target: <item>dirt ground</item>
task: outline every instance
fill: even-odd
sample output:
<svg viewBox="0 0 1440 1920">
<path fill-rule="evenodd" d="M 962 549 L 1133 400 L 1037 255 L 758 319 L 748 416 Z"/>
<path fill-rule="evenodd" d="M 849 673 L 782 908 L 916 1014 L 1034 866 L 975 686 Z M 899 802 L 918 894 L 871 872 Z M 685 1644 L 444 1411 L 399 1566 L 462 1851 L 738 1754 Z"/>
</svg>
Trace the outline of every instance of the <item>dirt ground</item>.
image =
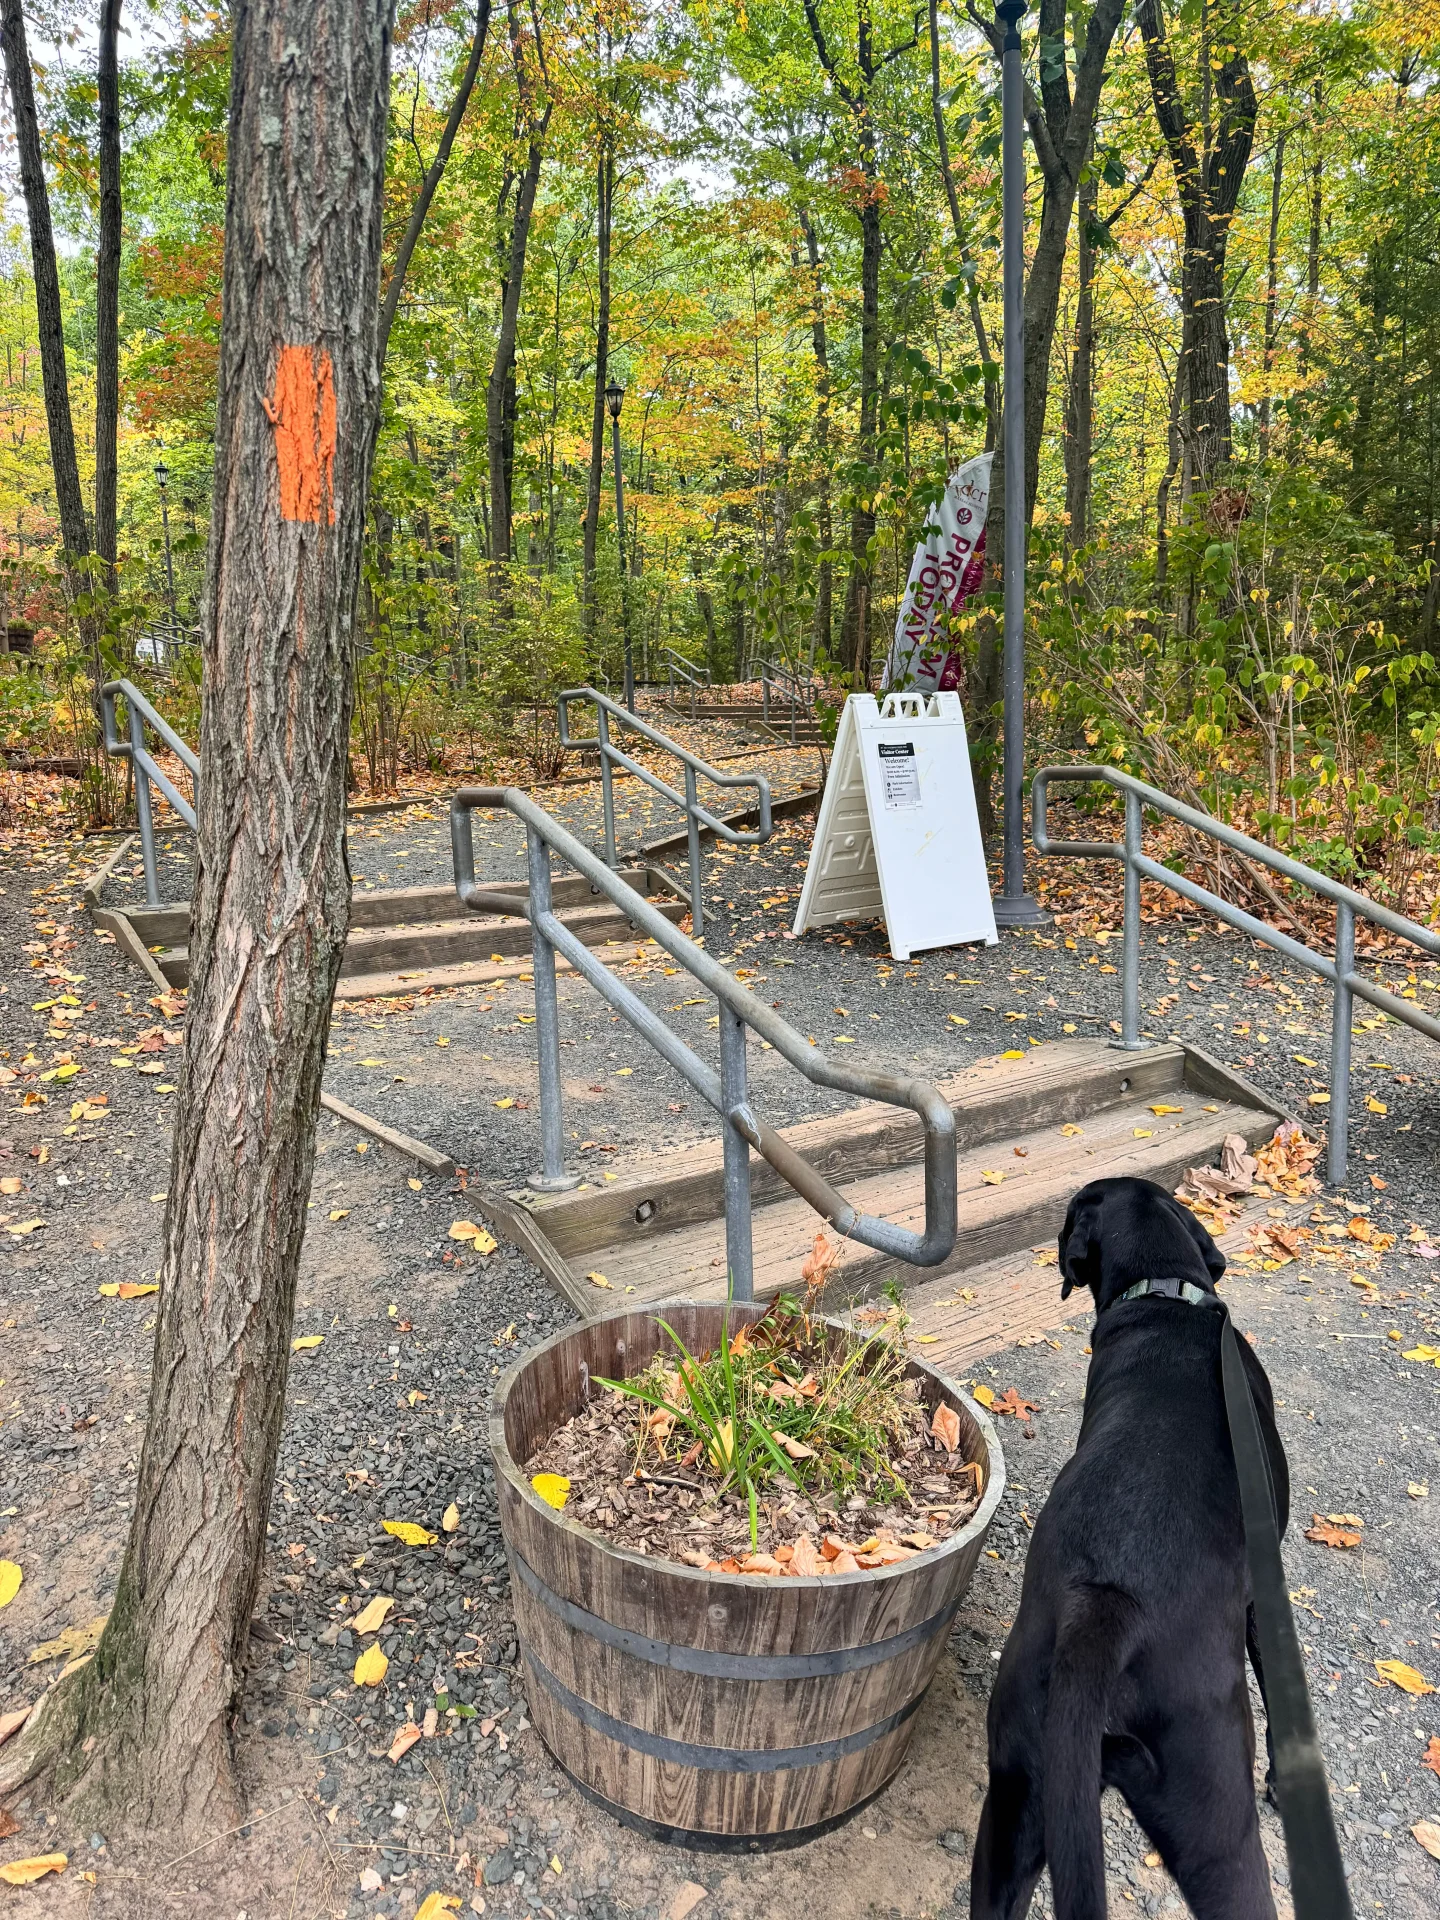
<svg viewBox="0 0 1440 1920">
<path fill-rule="evenodd" d="M 244 1829 L 182 1852 L 78 1830 L 39 1794 L 19 1800 L 0 1861 L 62 1849 L 69 1867 L 27 1890 L 0 1889 L 0 1916 L 410 1917 L 431 1891 L 459 1897 L 465 1911 L 561 1920 L 659 1920 L 682 1913 L 781 1920 L 820 1905 L 834 1919 L 946 1920 L 965 1912 L 990 1677 L 1018 1601 L 1027 1533 L 1080 1423 L 1090 1318 L 1058 1303 L 1048 1339 L 992 1354 L 970 1379 L 1038 1401 L 1032 1437 L 1003 1422 L 1010 1486 L 899 1776 L 851 1823 L 797 1851 L 741 1860 L 663 1848 L 619 1827 L 576 1794 L 529 1727 L 484 1439 L 490 1391 L 502 1367 L 569 1317 L 540 1276 L 513 1248 L 481 1256 L 448 1237 L 452 1220 L 475 1216 L 461 1177 L 435 1179 L 324 1115 L 295 1334 L 322 1338 L 295 1356 L 265 1586 L 234 1730 L 250 1815 Z M 104 1616 L 119 1567 L 144 1416 L 151 1335 L 150 1296 L 103 1291 L 154 1283 L 182 1022 L 90 927 L 77 891 L 97 844 L 60 833 L 15 832 L 0 849 L 0 1069 L 0 1177 L 21 1184 L 0 1201 L 0 1554 L 23 1567 L 21 1590 L 0 1613 L 0 1714 L 34 1698 L 60 1666 L 35 1650 Z M 1405 1696 L 1374 1665 L 1398 1658 L 1440 1686 L 1440 1369 L 1403 1355 L 1440 1339 L 1433 1140 L 1440 1114 L 1434 1051 L 1393 1024 L 1357 1043 L 1355 1174 L 1316 1227 L 1296 1260 L 1263 1251 L 1232 1275 L 1226 1294 L 1274 1378 L 1296 1495 L 1287 1555 L 1357 1911 L 1420 1917 L 1440 1909 L 1440 1870 L 1409 1830 L 1440 1817 L 1440 1775 L 1421 1764 L 1440 1723 L 1440 1695 Z M 821 1035 L 846 1019 L 877 1051 L 949 1072 L 1022 1024 L 1040 1038 L 1113 1013 L 1102 912 L 1089 932 L 891 967 L 880 935 L 864 932 L 758 947 L 778 887 L 797 887 L 809 837 L 802 825 L 758 858 L 711 859 L 719 887 L 711 951 L 746 960 L 797 1023 Z M 327 1085 L 491 1177 L 510 1178 L 534 1160 L 533 1041 L 519 984 L 349 1009 L 337 1019 Z M 1145 1002 L 1159 1031 L 1189 1012 L 1205 1042 L 1289 1102 L 1306 1100 L 1305 1059 L 1324 1059 L 1325 999 L 1244 942 L 1176 922 L 1147 933 Z M 575 1124 L 626 1156 L 709 1123 L 574 980 L 561 989 Z M 1112 1913 L 1184 1911 L 1121 1803 L 1105 1804 Z M 347 1618 L 374 1592 L 395 1596 L 384 1686 L 357 1688 Z M 409 855 L 375 871 L 426 880 L 441 819 L 367 827 L 365 846 Z M 684 996 L 655 953 L 626 957 L 638 990 L 674 1018 Z M 1312 1511 L 1360 1514 L 1362 1545 L 1338 1550 L 1302 1538 Z M 455 1710 L 396 1764 L 386 1757 L 396 1727 L 442 1697 Z M 431 1548 L 407 1548 L 382 1521 L 438 1522 L 453 1501 L 461 1522 Z M 769 1065 L 755 1077 L 779 1123 L 815 1109 Z M 1261 1811 L 1279 1913 L 1290 1913 L 1279 1823 Z M 1344 1234 L 1350 1216 L 1396 1236 L 1380 1254 Z"/>
</svg>

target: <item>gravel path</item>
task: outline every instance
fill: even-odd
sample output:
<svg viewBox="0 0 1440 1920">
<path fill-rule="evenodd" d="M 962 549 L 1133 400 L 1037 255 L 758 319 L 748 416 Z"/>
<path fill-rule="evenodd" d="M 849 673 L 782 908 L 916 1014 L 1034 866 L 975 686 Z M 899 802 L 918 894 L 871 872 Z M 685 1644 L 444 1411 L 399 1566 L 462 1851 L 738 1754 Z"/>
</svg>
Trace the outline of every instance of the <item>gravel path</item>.
<svg viewBox="0 0 1440 1920">
<path fill-rule="evenodd" d="M 17 1915 L 412 1914 L 427 1891 L 453 1892 L 493 1913 L 663 1920 L 687 1880 L 708 1890 L 698 1915 L 788 1916 L 819 1899 L 834 1916 L 963 1914 L 990 1674 L 1015 1606 L 1029 1525 L 1079 1426 L 1089 1316 L 1056 1327 L 1051 1341 L 995 1355 L 973 1377 L 1040 1402 L 1032 1439 L 1005 1422 L 1011 1486 L 899 1781 L 857 1821 L 799 1853 L 743 1862 L 672 1853 L 618 1829 L 576 1797 L 528 1731 L 483 1438 L 489 1391 L 503 1365 L 567 1317 L 538 1274 L 507 1247 L 484 1259 L 448 1239 L 451 1220 L 474 1213 L 460 1182 L 427 1179 L 325 1117 L 295 1332 L 324 1336 L 293 1365 L 264 1602 L 236 1730 L 255 1814 L 249 1830 L 181 1862 L 81 1832 L 27 1802 L 0 1858 L 67 1847 L 72 1871 L 7 1901 Z M 95 843 L 12 839 L 0 852 L 0 1065 L 22 1076 L 5 1086 L 0 1173 L 23 1183 L 0 1207 L 27 1234 L 0 1234 L 5 1345 L 0 1407 L 0 1552 L 26 1570 L 19 1597 L 0 1615 L 0 1712 L 36 1693 L 32 1647 L 105 1611 L 123 1546 L 146 1393 L 150 1332 L 146 1297 L 103 1296 L 98 1286 L 153 1276 L 168 1163 L 173 1051 L 147 988 L 89 928 L 77 898 Z M 1347 1198 L 1398 1239 L 1389 1252 L 1238 1272 L 1228 1292 L 1275 1380 L 1300 1519 L 1286 1547 L 1358 1911 L 1421 1916 L 1440 1906 L 1440 1872 L 1407 1830 L 1440 1814 L 1440 1777 L 1420 1765 L 1440 1709 L 1379 1684 L 1374 1659 L 1400 1658 L 1440 1685 L 1440 1371 L 1402 1359 L 1416 1342 L 1440 1343 L 1440 1271 L 1411 1229 L 1439 1229 L 1432 1142 L 1440 1111 L 1434 1050 L 1389 1024 L 1357 1041 L 1353 1179 L 1323 1210 L 1343 1226 Z M 1052 933 L 895 965 L 865 929 L 785 940 L 808 846 L 809 823 L 790 823 L 759 855 L 707 855 L 717 913 L 709 941 L 803 1032 L 881 1065 L 949 1073 L 1000 1044 L 1104 1030 L 1118 1014 L 1113 895 L 1083 868 L 1045 876 L 1076 917 Z M 337 1010 L 327 1082 L 342 1097 L 444 1147 L 485 1178 L 523 1178 L 537 1154 L 529 988 L 520 983 Z M 1325 997 L 1245 942 L 1171 920 L 1146 929 L 1145 1002 L 1153 1031 L 1192 1037 L 1295 1106 L 1316 1089 L 1329 1021 Z M 569 1134 L 636 1152 L 710 1131 L 710 1116 L 574 979 L 561 985 Z M 448 872 L 443 819 L 381 816 L 351 838 L 360 871 L 417 882 Z M 1177 1897 L 1114 1797 L 1106 1806 L 1112 1911 L 1180 1912 Z M 701 1052 L 712 1046 L 709 1014 L 652 948 L 607 953 Z M 343 1621 L 373 1592 L 393 1593 L 385 1685 L 358 1690 Z M 777 1123 L 822 1110 L 827 1102 L 756 1049 L 757 1103 Z M 1364 1547 L 1340 1552 L 1300 1538 L 1311 1511 L 1361 1514 Z M 444 1686 L 441 1732 L 392 1765 L 385 1752 L 409 1705 L 419 1719 Z M 432 1548 L 407 1548 L 381 1527 L 387 1518 L 438 1524 L 452 1501 L 461 1523 Z M 1270 1813 L 1261 1816 L 1285 1914 L 1283 1849 Z M 70 1120 L 71 1104 L 104 1092 L 111 1118 Z M 81 1067 L 65 1081 L 33 1078 L 57 1064 Z"/>
</svg>

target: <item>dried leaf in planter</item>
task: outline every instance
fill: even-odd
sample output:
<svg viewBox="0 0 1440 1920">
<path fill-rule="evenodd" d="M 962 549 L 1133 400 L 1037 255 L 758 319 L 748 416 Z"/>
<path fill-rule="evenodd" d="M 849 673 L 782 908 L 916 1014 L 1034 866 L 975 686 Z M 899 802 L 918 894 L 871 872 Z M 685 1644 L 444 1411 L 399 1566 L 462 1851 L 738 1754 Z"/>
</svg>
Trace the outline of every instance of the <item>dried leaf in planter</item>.
<svg viewBox="0 0 1440 1920">
<path fill-rule="evenodd" d="M 553 1473 L 540 1473 L 532 1477 L 531 1486 L 540 1499 L 557 1511 L 563 1510 L 570 1491 L 570 1481 L 566 1476 Z"/>
<path fill-rule="evenodd" d="M 788 1568 L 789 1574 L 798 1577 L 817 1577 L 825 1571 L 825 1564 L 808 1534 L 802 1533 L 795 1542 Z"/>
<path fill-rule="evenodd" d="M 434 1544 L 438 1536 L 416 1522 L 387 1520 L 382 1523 L 384 1531 L 401 1540 L 403 1544 L 413 1547 L 429 1546 Z"/>
<path fill-rule="evenodd" d="M 959 1416 L 948 1403 L 942 1402 L 936 1406 L 930 1426 L 930 1433 L 939 1440 L 946 1451 L 952 1453 L 959 1450 L 961 1433 Z"/>
<path fill-rule="evenodd" d="M 1305 1530 L 1305 1539 L 1337 1549 L 1349 1549 L 1360 1545 L 1362 1537 L 1360 1533 L 1338 1524 L 1333 1520 L 1316 1513 L 1311 1527 Z"/>
<path fill-rule="evenodd" d="M 363 1634 L 378 1633 L 395 1603 L 393 1596 L 377 1594 L 351 1623 L 351 1630 Z"/>
<path fill-rule="evenodd" d="M 378 1642 L 373 1642 L 358 1657 L 353 1670 L 353 1678 L 356 1685 L 371 1687 L 377 1686 L 383 1681 L 388 1670 L 389 1661 Z"/>
<path fill-rule="evenodd" d="M 407 1721 L 397 1732 L 388 1752 L 387 1756 L 392 1763 L 397 1763 L 422 1737 L 421 1727 L 413 1721 Z"/>
<path fill-rule="evenodd" d="M 1398 1687 L 1408 1694 L 1417 1697 L 1434 1693 L 1438 1690 L 1425 1680 L 1424 1676 L 1411 1666 L 1398 1660 L 1376 1660 L 1374 1664 L 1382 1679 Z"/>
<path fill-rule="evenodd" d="M 68 1864 L 68 1856 L 63 1853 L 53 1853 L 47 1855 L 30 1857 L 0 1865 L 0 1879 L 13 1886 L 23 1886 L 32 1884 L 48 1874 L 64 1872 Z"/>
</svg>

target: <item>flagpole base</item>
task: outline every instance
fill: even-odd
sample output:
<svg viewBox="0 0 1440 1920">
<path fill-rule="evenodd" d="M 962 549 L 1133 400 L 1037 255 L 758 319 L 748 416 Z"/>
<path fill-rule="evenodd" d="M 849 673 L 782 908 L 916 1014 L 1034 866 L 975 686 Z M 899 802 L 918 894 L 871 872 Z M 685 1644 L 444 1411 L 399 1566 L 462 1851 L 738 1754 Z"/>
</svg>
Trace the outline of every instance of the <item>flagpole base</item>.
<svg viewBox="0 0 1440 1920">
<path fill-rule="evenodd" d="M 1040 929 L 1054 925 L 1054 916 L 1042 908 L 1031 895 L 1026 893 L 1018 895 L 1001 895 L 992 900 L 996 926 L 1020 929 Z"/>
</svg>

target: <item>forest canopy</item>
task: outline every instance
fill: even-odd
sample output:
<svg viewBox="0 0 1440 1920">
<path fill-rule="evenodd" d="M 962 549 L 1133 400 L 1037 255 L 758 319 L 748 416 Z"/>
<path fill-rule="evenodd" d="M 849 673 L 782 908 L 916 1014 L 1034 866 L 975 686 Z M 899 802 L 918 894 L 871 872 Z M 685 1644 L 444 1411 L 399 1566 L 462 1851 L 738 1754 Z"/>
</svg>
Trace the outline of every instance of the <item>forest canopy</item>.
<svg viewBox="0 0 1440 1920">
<path fill-rule="evenodd" d="M 878 683 L 913 547 L 949 471 L 997 441 L 1000 404 L 999 71 L 994 15 L 950 0 L 713 4 L 711 0 L 420 0 L 397 15 L 385 221 L 388 279 L 451 121 L 455 133 L 394 303 L 366 543 L 353 778 L 392 789 L 409 767 L 473 766 L 478 748 L 569 683 L 616 681 L 627 622 L 642 679 L 665 680 L 668 654 L 734 680 L 768 657 L 843 690 Z M 1027 406 L 1032 740 L 1123 762 L 1339 872 L 1401 894 L 1435 834 L 1437 542 L 1436 348 L 1440 298 L 1440 7 L 1389 0 L 1047 0 L 1023 21 L 1027 128 Z M 199 657 L 188 649 L 206 556 L 220 326 L 230 26 L 223 10 L 136 0 L 119 36 L 118 448 L 113 569 L 69 566 L 47 430 L 31 240 L 15 162 L 1 269 L 0 553 L 8 623 L 37 626 L 56 660 L 134 674 L 146 633 L 174 633 L 164 699 L 193 734 Z M 84 510 L 94 521 L 103 364 L 104 86 L 94 27 L 38 4 L 26 12 Z M 967 709 L 985 775 L 996 695 L 993 606 L 982 600 L 958 623 Z M 33 674 L 0 676 L 5 741 L 36 740 L 57 721 Z M 624 566 L 616 521 L 605 388 L 623 386 Z"/>
</svg>

